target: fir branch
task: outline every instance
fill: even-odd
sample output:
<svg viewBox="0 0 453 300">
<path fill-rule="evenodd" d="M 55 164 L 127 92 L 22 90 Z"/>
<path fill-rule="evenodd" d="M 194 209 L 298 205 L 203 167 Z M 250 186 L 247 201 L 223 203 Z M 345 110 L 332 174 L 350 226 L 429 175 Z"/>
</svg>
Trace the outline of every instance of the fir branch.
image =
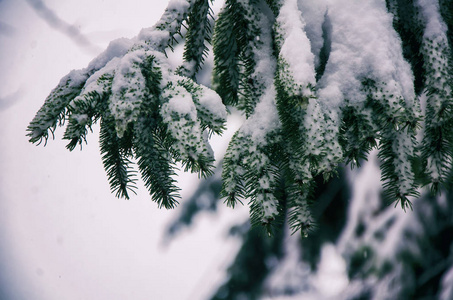
<svg viewBox="0 0 453 300">
<path fill-rule="evenodd" d="M 116 133 L 114 121 L 111 116 L 104 115 L 104 117 L 101 122 L 100 137 L 99 135 L 100 148 L 103 164 L 109 180 L 110 187 L 117 197 L 123 197 L 129 200 L 129 192 L 136 194 L 136 172 L 130 169 L 132 153 L 132 144 L 133 136 L 131 126 L 127 129 L 123 137 L 119 138 Z"/>
<path fill-rule="evenodd" d="M 69 106 L 69 120 L 68 125 L 64 134 L 63 139 L 71 140 L 70 141 L 66 148 L 71 151 L 79 144 L 82 148 L 82 142 L 86 141 L 86 137 L 88 130 L 92 131 L 91 126 L 101 117 L 101 111 L 98 107 L 102 107 L 105 109 L 106 105 L 102 103 L 101 96 L 96 92 L 91 92 L 88 94 L 83 95 L 84 101 L 73 101 L 73 104 Z"/>
<path fill-rule="evenodd" d="M 280 187 L 281 175 L 279 158 L 273 152 L 281 141 L 279 131 L 274 131 L 270 132 L 266 135 L 265 144 L 257 143 L 257 142 L 240 130 L 234 136 L 229 145 L 224 159 L 222 176 L 223 180 L 222 188 L 220 196 L 225 198 L 227 205 L 233 207 L 243 199 L 248 199 L 250 207 L 250 216 L 252 225 L 264 225 L 269 232 L 270 232 L 275 220 L 283 211 L 282 206 L 286 203 L 282 203 L 278 195 Z"/>
<path fill-rule="evenodd" d="M 247 167 L 244 176 L 247 197 L 250 199 L 250 216 L 252 225 L 263 225 L 267 227 L 274 222 L 281 210 L 279 207 L 279 202 L 275 195 L 276 191 L 279 186 L 279 182 L 281 177 L 278 169 L 271 160 L 266 150 L 258 148 L 247 157 Z"/>
<path fill-rule="evenodd" d="M 98 121 L 101 116 L 106 110 L 108 105 L 107 100 L 110 95 L 113 76 L 112 74 L 104 73 L 100 72 L 98 79 L 89 84 L 86 84 L 80 95 L 70 102 L 68 106 L 69 120 L 63 139 L 67 139 L 71 141 L 67 146 L 68 149 L 72 151 L 78 143 L 82 148 L 82 141 L 86 141 L 86 137 L 88 130 L 92 131 L 91 126 Z"/>
<path fill-rule="evenodd" d="M 138 161 L 138 166 L 143 180 L 153 200 L 157 203 L 160 208 L 173 209 L 178 203 L 180 189 L 176 185 L 176 181 L 173 177 L 176 175 L 175 171 L 176 167 L 169 153 L 169 149 L 166 148 L 166 143 L 163 137 L 165 130 L 158 127 L 154 119 L 145 116 L 141 116 L 134 125 L 134 151 Z"/>
<path fill-rule="evenodd" d="M 135 181 L 134 176 L 129 167 L 134 154 L 138 160 L 139 169 L 152 197 L 160 207 L 173 208 L 177 203 L 179 196 L 174 178 L 175 162 L 181 162 L 187 171 L 197 172 L 204 177 L 212 174 L 214 158 L 204 129 L 219 133 L 223 130 L 226 114 L 220 99 L 215 93 L 188 80 L 184 86 L 193 93 L 198 110 L 192 109 L 196 105 L 191 102 L 189 111 L 181 112 L 179 103 L 169 106 L 175 86 L 182 91 L 192 100 L 192 96 L 183 86 L 184 79 L 175 75 L 165 56 L 165 49 L 171 46 L 189 12 L 193 12 L 193 19 L 196 15 L 193 1 L 170 1 L 165 13 L 154 27 L 142 30 L 136 40 L 120 39 L 112 42 L 104 53 L 91 62 L 86 69 L 72 72 L 62 79 L 59 86 L 51 93 L 46 102 L 28 128 L 32 143 L 48 137 L 48 131 L 53 132 L 58 121 L 62 126 L 66 118 L 70 120 L 63 139 L 71 140 L 67 146 L 71 151 L 78 144 L 82 144 L 92 125 L 101 118 L 101 153 L 112 191 L 119 197 L 129 198 L 128 191 L 133 191 Z M 203 29 L 198 27 L 195 32 Z"/>
<path fill-rule="evenodd" d="M 163 96 L 164 101 L 159 112 L 162 118 L 162 121 L 171 139 L 172 146 L 170 150 L 175 159 L 182 162 L 185 171 L 197 172 L 200 176 L 205 177 L 210 176 L 212 173 L 214 159 L 212 151 L 207 141 L 207 137 L 203 131 L 201 124 L 198 118 L 194 102 L 190 94 L 177 82 L 169 82 L 165 88 Z"/>
<path fill-rule="evenodd" d="M 181 27 L 184 21 L 187 19 L 188 15 L 196 0 L 187 0 L 183 1 L 175 0 L 171 0 L 160 19 L 153 27 L 142 29 L 137 37 L 148 45 L 157 50 L 165 53 L 166 48 L 170 48 L 172 50 L 177 41 L 176 36 L 181 34 Z"/>
<path fill-rule="evenodd" d="M 313 219 L 311 210 L 315 185 L 314 179 L 310 181 L 306 182 L 294 183 L 286 188 L 288 200 L 288 223 L 293 233 L 300 232 L 303 237 L 307 237 L 310 232 L 315 228 L 315 224 Z"/>
<path fill-rule="evenodd" d="M 256 64 L 256 60 L 253 51 L 254 48 L 259 47 L 259 37 L 261 31 L 259 25 L 260 16 L 255 4 L 256 1 L 244 1 L 228 0 L 217 21 L 214 30 L 213 44 L 214 60 L 215 65 L 214 70 L 214 86 L 226 105 L 238 105 L 239 108 L 245 111 L 248 117 L 252 112 L 259 96 L 254 98 L 253 92 L 257 92 L 259 88 L 255 87 L 256 82 L 251 76 L 254 71 Z"/>
<path fill-rule="evenodd" d="M 212 9 L 211 9 L 210 4 L 212 4 L 213 0 L 201 0 L 195 2 L 187 18 L 187 26 L 186 41 L 184 47 L 184 55 L 183 53 L 184 62 L 179 71 L 182 75 L 194 79 L 196 74 L 201 68 L 207 55 L 209 50 L 207 46 L 211 44 L 212 26 L 211 24 L 214 18 Z"/>
<path fill-rule="evenodd" d="M 360 166 L 362 160 L 367 160 L 368 155 L 373 148 L 377 147 L 377 132 L 378 130 L 371 117 L 372 111 L 370 107 L 356 104 L 357 105 L 350 105 L 346 104 L 342 111 L 342 121 L 340 129 L 340 136 L 339 140 L 344 152 L 345 162 L 346 164 L 350 164 L 352 168 Z"/>
<path fill-rule="evenodd" d="M 226 116 L 227 113 L 225 108 L 222 104 L 221 98 L 213 91 L 201 85 L 188 78 L 181 78 L 178 82 L 178 84 L 184 87 L 191 95 L 196 108 L 198 117 L 201 123 L 202 130 L 208 130 L 209 137 L 212 133 L 221 134 L 225 130 Z"/>
<path fill-rule="evenodd" d="M 61 79 L 60 83 L 58 85 L 47 98 L 45 102 L 27 128 L 30 143 L 36 143 L 40 144 L 44 138 L 46 145 L 49 134 L 49 130 L 52 134 L 57 125 L 62 126 L 65 120 L 67 106 L 72 99 L 79 94 L 82 89 L 86 79 L 88 78 L 88 73 L 84 70 L 79 70 L 77 71 L 73 71 Z"/>
<path fill-rule="evenodd" d="M 384 193 L 384 199 L 387 203 L 391 203 L 395 202 L 395 207 L 399 202 L 404 211 L 407 207 L 412 209 L 410 198 L 415 198 L 419 196 L 415 176 L 414 164 L 416 144 L 416 130 L 418 127 L 418 114 L 417 107 L 411 107 L 411 100 L 406 101 L 399 95 L 391 94 L 392 87 L 387 87 L 386 83 L 378 84 L 373 80 L 363 80 L 363 87 L 368 93 L 368 104 L 373 110 L 374 123 L 378 131 L 379 147 L 378 145 L 379 152 L 378 156 L 381 161 L 381 181 L 383 181 Z"/>
<path fill-rule="evenodd" d="M 220 194 L 221 198 L 226 198 L 224 202 L 226 202 L 227 206 L 234 208 L 237 202 L 243 204 L 241 200 L 247 198 L 246 189 L 244 185 L 244 180 L 245 166 L 244 161 L 246 154 L 243 150 L 246 145 L 246 138 L 239 133 L 241 132 L 236 132 L 230 142 L 224 158 L 222 174 L 222 188 Z"/>
<path fill-rule="evenodd" d="M 453 91 L 453 51 L 448 39 L 447 34 L 448 27 L 442 20 L 440 11 L 435 11 L 434 18 L 431 14 L 433 4 L 425 4 L 419 6 L 422 15 L 425 19 L 426 28 L 424 33 L 422 45 L 422 52 L 424 59 L 424 67 L 426 71 L 426 95 L 427 99 L 425 116 L 424 133 L 421 149 L 421 156 L 424 167 L 424 171 L 428 176 L 428 180 L 424 184 L 429 185 L 433 193 L 438 193 L 440 189 L 447 181 L 452 168 L 453 152 Z M 440 27 L 433 31 L 431 22 L 440 23 Z M 438 9 L 437 5 L 434 9 Z"/>
</svg>

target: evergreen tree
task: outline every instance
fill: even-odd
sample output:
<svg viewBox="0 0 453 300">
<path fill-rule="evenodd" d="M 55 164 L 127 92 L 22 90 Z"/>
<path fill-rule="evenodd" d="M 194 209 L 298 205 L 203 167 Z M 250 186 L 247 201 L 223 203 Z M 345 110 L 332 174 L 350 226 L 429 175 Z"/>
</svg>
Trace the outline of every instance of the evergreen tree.
<svg viewBox="0 0 453 300">
<path fill-rule="evenodd" d="M 92 125 L 99 120 L 101 153 L 112 191 L 128 200 L 135 188 L 136 174 L 131 164 L 134 160 L 152 198 L 160 207 L 174 208 L 180 198 L 174 176 L 178 162 L 186 170 L 207 178 L 214 174 L 214 157 L 209 144 L 209 135 L 223 133 L 227 112 L 234 108 L 245 115 L 246 120 L 232 138 L 222 164 L 222 172 L 204 182 L 194 199 L 209 191 L 210 208 L 214 210 L 219 197 L 232 207 L 246 200 L 250 207 L 251 231 L 246 224 L 235 229 L 243 234 L 244 243 L 230 272 L 230 278 L 212 299 L 236 299 L 317 293 L 316 288 L 297 269 L 306 264 L 315 275 L 323 245 L 330 241 L 347 262 L 349 284 L 338 297 L 345 299 L 402 299 L 426 296 L 447 299 L 453 297 L 453 266 L 451 258 L 452 211 L 451 206 L 453 119 L 453 0 L 369 0 L 361 1 L 339 0 L 227 0 L 220 14 L 214 19 L 210 0 L 172 0 L 157 25 L 142 30 L 136 38 L 116 40 L 84 69 L 70 72 L 51 93 L 28 127 L 29 140 L 34 143 L 46 142 L 57 126 L 67 123 L 65 134 L 70 151 L 83 142 Z M 346 179 L 347 167 L 367 167 L 379 165 L 383 190 L 370 186 L 368 196 L 361 198 L 354 193 L 350 202 Z M 214 58 L 212 85 L 207 87 L 197 83 L 197 73 L 202 69 L 211 41 Z M 184 43 L 184 63 L 173 69 L 166 54 L 181 39 Z M 192 203 L 183 216 L 187 225 L 200 207 Z M 290 232 L 300 232 L 305 237 L 316 227 L 315 232 L 302 242 Z M 276 286 L 275 277 L 297 278 Z M 256 234 L 260 224 L 271 236 Z M 422 255 L 427 252 L 436 254 L 428 258 Z"/>
</svg>

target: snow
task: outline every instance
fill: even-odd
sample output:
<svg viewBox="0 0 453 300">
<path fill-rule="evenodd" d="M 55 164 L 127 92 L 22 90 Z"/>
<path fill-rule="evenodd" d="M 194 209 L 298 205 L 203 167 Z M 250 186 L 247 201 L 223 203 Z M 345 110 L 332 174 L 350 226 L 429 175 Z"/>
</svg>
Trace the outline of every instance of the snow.
<svg viewBox="0 0 453 300">
<path fill-rule="evenodd" d="M 304 87 L 309 83 L 315 85 L 314 66 L 314 56 L 311 50 L 310 43 L 304 30 L 305 28 L 305 23 L 303 20 L 297 5 L 297 0 L 287 0 L 281 8 L 277 21 L 281 27 L 284 42 L 281 46 L 280 54 L 283 59 L 285 59 L 289 66 L 291 74 L 294 79 L 295 83 Z"/>
<path fill-rule="evenodd" d="M 284 294 L 289 291 L 294 294 L 297 294 L 304 291 L 306 292 L 309 289 L 310 283 L 309 284 L 311 272 L 310 267 L 304 262 L 300 258 L 301 249 L 300 245 L 300 235 L 291 235 L 289 232 L 289 228 L 287 228 L 285 234 L 285 239 L 282 260 L 278 263 L 277 267 L 273 269 L 270 275 L 266 280 L 266 285 L 272 295 L 279 295 Z M 275 299 L 273 296 L 271 299 Z"/>
<path fill-rule="evenodd" d="M 265 284 L 268 289 L 269 298 L 265 297 L 262 299 L 295 299 L 344 299 L 339 296 L 344 289 L 348 286 L 349 282 L 347 275 L 346 263 L 339 252 L 335 245 L 328 243 L 322 245 L 320 261 L 315 273 L 306 262 L 302 260 L 300 255 L 301 251 L 300 245 L 301 241 L 300 235 L 290 235 L 288 228 L 285 235 L 283 254 L 282 259 L 272 271 Z"/>
<path fill-rule="evenodd" d="M 443 21 L 441 15 L 440 17 L 439 5 L 438 1 L 426 0 L 416 0 L 416 5 L 421 9 L 422 15 L 426 23 L 425 25 L 424 36 L 427 38 L 431 38 L 435 37 L 439 35 L 443 35 L 448 29 L 446 25 Z"/>
<path fill-rule="evenodd" d="M 227 116 L 227 113 L 225 105 L 223 105 L 222 100 L 218 94 L 214 91 L 202 85 L 200 85 L 202 89 L 202 94 L 200 98 L 199 99 L 200 105 L 212 114 L 215 118 L 219 119 L 226 120 Z"/>
<path fill-rule="evenodd" d="M 190 5 L 190 4 L 194 2 L 193 0 L 170 0 L 167 6 L 167 10 L 170 11 L 187 11 Z"/>
<path fill-rule="evenodd" d="M 250 137 L 255 145 L 263 145 L 267 144 L 266 138 L 268 134 L 280 127 L 280 123 L 275 103 L 276 93 L 273 82 L 276 66 L 276 64 L 272 57 L 272 40 L 271 33 L 266 25 L 268 20 L 264 14 L 260 13 L 257 17 L 258 19 L 257 23 L 262 25 L 259 39 L 260 43 L 253 50 L 256 59 L 258 63 L 252 76 L 257 80 L 259 86 L 263 86 L 263 90 L 253 113 L 246 121 L 241 128 L 240 132 L 245 135 Z"/>
<path fill-rule="evenodd" d="M 118 38 L 118 39 L 111 41 L 105 51 L 103 52 L 90 62 L 87 69 L 91 72 L 99 70 L 116 57 L 120 57 L 124 56 L 127 52 L 135 43 L 135 39 L 122 38 Z"/>
<path fill-rule="evenodd" d="M 326 1 L 314 0 L 298 0 L 298 6 L 302 14 L 304 21 L 306 22 L 305 27 L 306 34 L 310 41 L 311 50 L 315 57 L 315 66 L 318 67 L 320 62 L 319 54 L 324 43 L 322 25 L 323 27 L 324 18 L 327 12 L 327 5 Z"/>
<path fill-rule="evenodd" d="M 101 68 L 88 78 L 85 83 L 84 87 L 81 93 L 82 94 L 87 94 L 91 92 L 95 91 L 100 94 L 107 91 L 106 89 L 111 87 L 102 86 L 100 90 L 99 87 L 99 81 L 100 77 L 104 76 L 113 77 L 115 73 L 116 66 L 119 64 L 120 58 L 118 57 L 114 57 L 103 67 Z"/>
<path fill-rule="evenodd" d="M 170 98 L 169 101 L 162 106 L 162 111 L 166 111 L 164 120 L 169 121 L 168 119 L 171 115 L 172 112 L 176 112 L 180 115 L 188 115 L 192 119 L 196 119 L 196 110 L 191 96 L 183 87 L 177 86 L 173 89 L 175 90 L 170 90 L 164 91 L 163 98 Z"/>
<path fill-rule="evenodd" d="M 197 159 L 202 156 L 209 158 L 213 158 L 213 154 L 209 145 L 206 132 L 202 132 L 200 122 L 197 117 L 197 111 L 191 94 L 181 86 L 177 85 L 176 75 L 172 82 L 172 86 L 165 89 L 162 94 L 163 98 L 168 101 L 161 105 L 160 114 L 174 140 L 173 147 L 179 154 L 182 161 L 189 158 Z"/>
<path fill-rule="evenodd" d="M 244 135 L 249 136 L 255 143 L 259 145 L 263 145 L 267 144 L 266 136 L 270 133 L 281 126 L 278 116 L 276 108 L 275 101 L 276 94 L 275 87 L 272 85 L 266 89 L 264 93 L 256 107 L 253 115 L 249 118 L 247 120 L 241 128 L 240 130 Z"/>
<path fill-rule="evenodd" d="M 365 101 L 366 95 L 362 90 L 362 80 L 369 78 L 375 80 L 378 84 L 394 82 L 396 84 L 387 85 L 390 94 L 401 95 L 412 107 L 415 95 L 412 80 L 413 76 L 409 64 L 403 59 L 401 42 L 392 25 L 392 15 L 386 11 L 385 1 L 374 1 L 370 0 L 362 1 L 333 0 L 328 2 L 328 15 L 332 24 L 332 40 L 331 51 L 324 75 L 318 85 L 320 98 L 323 104 L 327 106 L 329 110 L 335 110 L 342 106 L 344 98 L 352 103 Z"/>
<path fill-rule="evenodd" d="M 452 78 L 451 71 L 449 67 L 449 54 L 451 50 L 448 42 L 447 33 L 447 27 L 440 14 L 438 2 L 419 0 L 416 4 L 420 10 L 421 16 L 425 22 L 426 27 L 424 33 L 421 52 L 423 53 L 425 60 L 424 66 L 427 74 L 426 79 L 426 85 L 431 87 L 426 96 L 426 102 L 423 107 L 426 111 L 430 111 L 433 117 L 429 120 L 425 120 L 425 127 L 431 126 L 431 128 L 425 128 L 426 132 L 430 132 L 438 126 L 445 122 L 446 113 L 442 118 L 438 113 L 442 106 L 451 100 L 452 90 L 449 82 Z M 449 171 L 446 167 L 445 161 L 449 161 L 449 158 L 434 150 L 428 155 L 426 170 L 433 182 L 441 182 L 445 179 L 445 174 Z M 436 140 L 441 138 L 444 133 L 444 128 L 441 133 L 437 134 L 425 135 L 424 141 Z"/>
<path fill-rule="evenodd" d="M 138 39 L 145 42 L 156 49 L 162 51 L 172 42 L 172 36 L 177 33 L 182 22 L 188 12 L 189 7 L 192 2 L 191 0 L 170 0 L 168 4 L 167 8 L 159 21 L 152 27 L 142 29 L 138 35 Z"/>
<path fill-rule="evenodd" d="M 110 97 L 109 108 L 116 122 L 116 128 L 118 136 L 122 137 L 129 123 L 137 120 L 139 113 L 139 109 L 142 101 L 145 97 L 146 86 L 145 79 L 141 71 L 141 65 L 146 55 L 144 50 L 129 51 L 119 62 L 115 70 L 115 75 L 113 79 L 111 90 L 112 90 L 112 96 Z"/>
</svg>

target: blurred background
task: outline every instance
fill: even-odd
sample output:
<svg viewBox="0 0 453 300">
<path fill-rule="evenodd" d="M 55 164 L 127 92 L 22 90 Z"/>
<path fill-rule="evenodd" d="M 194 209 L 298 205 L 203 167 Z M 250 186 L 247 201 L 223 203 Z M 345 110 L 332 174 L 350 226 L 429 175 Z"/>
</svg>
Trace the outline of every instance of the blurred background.
<svg viewBox="0 0 453 300">
<path fill-rule="evenodd" d="M 26 127 L 49 93 L 70 70 L 83 68 L 115 38 L 136 36 L 142 27 L 151 27 L 164 11 L 168 1 L 116 0 L 0 0 L 0 271 L 0 299 L 69 299 L 386 299 L 453 299 L 453 259 L 452 252 L 453 222 L 450 190 L 435 199 L 426 193 L 414 203 L 414 211 L 406 211 L 382 204 L 379 165 L 374 152 L 360 169 L 339 168 L 339 176 L 327 182 L 319 179 L 313 212 L 318 224 L 309 237 L 303 239 L 297 234 L 291 235 L 283 222 L 272 238 L 258 228 L 250 228 L 247 207 L 227 208 L 218 197 L 220 186 L 220 168 L 212 178 L 201 181 L 194 175 L 181 174 L 178 178 L 182 193 L 181 205 L 175 210 L 159 210 L 143 186 L 130 201 L 115 198 L 111 193 L 99 154 L 98 127 L 88 138 L 88 145 L 69 153 L 61 139 L 63 130 L 57 130 L 55 139 L 37 147 L 27 142 Z M 229 129 L 222 138 L 214 137 L 210 140 L 219 163 L 231 137 L 243 118 L 233 114 L 229 119 Z M 208 59 L 200 80 L 208 86 L 213 61 Z M 218 13 L 223 1 L 215 1 L 214 11 Z M 173 60 L 177 63 L 182 49 L 176 49 Z"/>
</svg>

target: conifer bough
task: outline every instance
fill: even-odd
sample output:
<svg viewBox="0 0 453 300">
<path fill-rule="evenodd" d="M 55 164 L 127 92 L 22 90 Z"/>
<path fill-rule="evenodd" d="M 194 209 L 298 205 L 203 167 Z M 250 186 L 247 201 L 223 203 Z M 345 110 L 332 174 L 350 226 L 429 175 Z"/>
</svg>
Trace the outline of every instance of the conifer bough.
<svg viewBox="0 0 453 300">
<path fill-rule="evenodd" d="M 453 128 L 452 92 L 453 88 L 453 0 L 366 0 L 362 1 L 256 0 L 227 0 L 219 15 L 214 19 L 211 0 L 171 0 L 163 15 L 154 27 L 143 29 L 136 38 L 115 40 L 84 69 L 71 71 L 51 93 L 28 127 L 28 135 L 32 143 L 46 142 L 57 126 L 67 123 L 64 139 L 69 141 L 67 148 L 71 150 L 83 142 L 93 123 L 100 121 L 100 150 L 112 191 L 119 197 L 128 198 L 135 188 L 136 174 L 131 167 L 133 158 L 152 198 L 160 207 L 173 208 L 180 198 L 174 177 L 177 162 L 186 170 L 204 177 L 212 175 L 215 160 L 208 139 L 212 133 L 221 134 L 225 127 L 228 106 L 234 106 L 246 115 L 246 120 L 232 138 L 224 158 L 221 195 L 229 207 L 249 200 L 252 224 L 263 224 L 271 232 L 273 223 L 287 213 L 291 228 L 305 235 L 313 225 L 310 207 L 314 200 L 315 177 L 321 175 L 327 180 L 342 163 L 356 167 L 376 147 L 381 161 L 382 178 L 386 200 L 411 208 L 410 198 L 419 196 L 419 187 L 428 186 L 436 193 L 443 184 L 451 183 Z M 201 69 L 212 42 L 214 57 L 212 89 L 197 83 L 196 75 Z M 184 41 L 184 62 L 179 68 L 172 68 L 165 53 L 177 44 L 177 35 Z"/>
</svg>

